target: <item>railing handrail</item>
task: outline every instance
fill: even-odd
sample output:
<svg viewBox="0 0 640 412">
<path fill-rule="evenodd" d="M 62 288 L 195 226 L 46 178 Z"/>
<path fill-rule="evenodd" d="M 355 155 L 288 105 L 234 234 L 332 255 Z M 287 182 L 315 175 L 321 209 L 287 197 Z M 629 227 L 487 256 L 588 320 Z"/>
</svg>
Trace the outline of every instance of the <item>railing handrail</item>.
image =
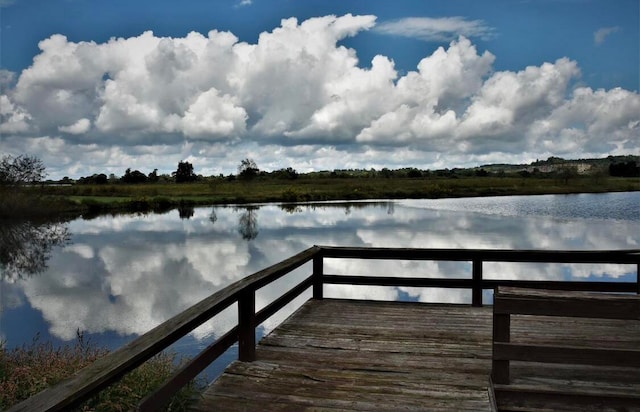
<svg viewBox="0 0 640 412">
<path fill-rule="evenodd" d="M 240 280 L 215 293 L 168 320 L 126 345 L 89 365 L 70 378 L 44 390 L 13 407 L 8 411 L 54 411 L 66 409 L 75 406 L 103 388 L 114 382 L 185 335 L 237 301 L 242 293 L 256 290 L 275 280 L 311 260 L 319 251 L 318 247 L 314 246 L 287 259 Z"/>
<path fill-rule="evenodd" d="M 329 282 L 323 281 L 323 258 L 388 259 L 409 260 L 468 261 L 473 262 L 472 279 L 450 279 L 450 287 L 470 287 L 473 291 L 473 304 L 482 303 L 482 289 L 502 281 L 482 279 L 482 262 L 536 262 L 559 263 L 627 263 L 640 265 L 640 249 L 629 250 L 569 251 L 479 249 L 375 248 L 325 246 L 313 246 L 291 257 L 240 280 L 215 293 L 158 326 L 126 345 L 91 364 L 72 377 L 37 394 L 10 409 L 10 411 L 49 411 L 60 410 L 77 405 L 132 370 L 234 303 L 238 302 L 239 312 L 239 321 L 232 334 L 228 333 L 207 349 L 209 353 L 202 355 L 202 359 L 214 359 L 221 353 L 221 347 L 228 347 L 236 340 L 240 341 L 240 357 L 244 356 L 250 361 L 252 348 L 247 352 L 247 346 L 255 345 L 255 328 L 258 324 L 312 285 L 314 298 L 322 298 L 324 284 L 337 282 L 337 276 L 326 275 Z M 255 314 L 255 291 L 276 280 L 313 259 L 313 276 L 290 290 L 259 312 Z M 443 279 L 423 278 L 412 278 L 421 280 L 428 284 L 430 279 L 439 282 Z M 640 293 L 640 275 L 639 277 L 634 291 Z M 360 279 L 375 279 L 375 277 L 356 277 Z M 232 339 L 236 331 L 238 339 Z"/>
<path fill-rule="evenodd" d="M 606 250 L 591 251 L 587 250 L 528 250 L 506 249 L 467 249 L 445 248 L 400 248 L 366 247 L 320 246 L 322 257 L 333 258 L 385 259 L 457 261 L 467 261 L 480 260 L 484 262 L 545 263 L 628 263 L 632 264 L 640 262 L 640 249 Z"/>
</svg>

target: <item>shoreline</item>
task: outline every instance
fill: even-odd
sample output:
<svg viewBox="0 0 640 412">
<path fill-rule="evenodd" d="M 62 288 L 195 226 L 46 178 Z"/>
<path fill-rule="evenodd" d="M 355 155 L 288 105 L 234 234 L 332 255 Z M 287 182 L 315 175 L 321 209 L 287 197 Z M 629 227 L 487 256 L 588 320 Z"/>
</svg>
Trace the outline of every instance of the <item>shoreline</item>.
<svg viewBox="0 0 640 412">
<path fill-rule="evenodd" d="M 222 181 L 176 184 L 123 184 L 56 186 L 44 186 L 37 188 L 26 188 L 3 194 L 4 204 L 0 205 L 0 219 L 72 219 L 80 217 L 93 218 L 102 215 L 130 213 L 164 213 L 174 209 L 226 205 L 234 206 L 269 203 L 279 203 L 285 205 L 305 204 L 310 202 L 418 199 L 537 195 L 625 192 L 640 191 L 640 178 L 599 177 L 585 176 L 564 180 L 553 178 L 482 177 L 442 178 L 354 178 L 300 179 L 288 181 L 257 179 L 249 182 L 237 181 Z"/>
</svg>

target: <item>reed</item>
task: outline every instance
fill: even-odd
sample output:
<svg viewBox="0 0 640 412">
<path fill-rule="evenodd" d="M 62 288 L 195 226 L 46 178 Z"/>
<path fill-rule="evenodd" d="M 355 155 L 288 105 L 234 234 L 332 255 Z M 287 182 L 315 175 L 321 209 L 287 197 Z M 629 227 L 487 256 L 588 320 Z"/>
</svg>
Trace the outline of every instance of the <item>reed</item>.
<svg viewBox="0 0 640 412">
<path fill-rule="evenodd" d="M 9 350 L 3 344 L 0 350 L 0 410 L 5 410 L 21 401 L 66 378 L 108 353 L 106 349 L 99 347 L 85 338 L 82 333 L 78 333 L 75 343 L 57 348 L 50 342 L 42 342 L 37 335 L 31 343 Z M 148 361 L 112 385 L 78 407 L 78 411 L 124 411 L 135 410 L 139 401 L 145 396 L 157 388 L 170 376 L 175 372 L 179 365 L 175 354 L 163 352 Z M 166 410 L 171 411 L 184 411 L 204 386 L 203 381 L 194 381 L 173 397 Z"/>
</svg>

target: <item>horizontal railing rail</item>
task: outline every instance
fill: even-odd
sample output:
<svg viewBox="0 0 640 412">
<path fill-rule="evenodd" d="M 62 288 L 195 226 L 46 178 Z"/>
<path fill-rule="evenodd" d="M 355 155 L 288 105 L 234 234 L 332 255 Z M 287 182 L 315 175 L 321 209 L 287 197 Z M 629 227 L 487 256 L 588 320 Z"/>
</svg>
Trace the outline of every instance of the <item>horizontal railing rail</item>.
<svg viewBox="0 0 640 412">
<path fill-rule="evenodd" d="M 483 279 L 483 262 L 593 263 L 635 264 L 640 270 L 640 250 L 590 251 L 489 250 L 483 249 L 427 249 L 314 246 L 306 250 L 230 285 L 182 312 L 126 345 L 93 363 L 70 378 L 39 393 L 10 409 L 10 411 L 51 411 L 64 410 L 76 406 L 97 393 L 199 326 L 235 303 L 238 307 L 238 324 L 206 348 L 169 379 L 160 389 L 146 397 L 140 404 L 139 410 L 156 410 L 166 403 L 173 395 L 228 349 L 237 342 L 239 361 L 251 361 L 255 359 L 255 330 L 259 325 L 311 287 L 314 299 L 323 299 L 325 284 L 462 288 L 470 288 L 472 292 L 472 305 L 482 306 L 482 291 L 500 286 L 538 287 L 549 289 L 640 293 L 640 277 L 634 282 L 605 282 L 539 281 Z M 324 258 L 386 259 L 401 260 L 466 261 L 472 262 L 472 278 L 449 279 L 424 277 L 418 278 L 339 275 L 324 274 Z M 313 265 L 312 274 L 256 313 L 255 307 L 255 292 L 310 261 Z"/>
<path fill-rule="evenodd" d="M 564 251 L 492 249 L 424 249 L 402 248 L 336 247 L 322 246 L 321 255 L 326 258 L 376 259 L 383 260 L 467 261 L 472 263 L 472 278 L 429 278 L 345 275 L 324 275 L 323 280 L 324 284 L 346 284 L 353 285 L 411 287 L 467 288 L 472 290 L 472 306 L 482 306 L 482 291 L 501 286 L 508 286 L 526 288 L 541 288 L 559 290 L 640 293 L 640 277 L 634 282 L 561 281 L 542 281 L 503 279 L 484 279 L 483 263 L 490 262 L 533 263 L 561 263 L 594 264 L 599 263 L 636 264 L 636 272 L 640 272 L 640 250 Z"/>
</svg>

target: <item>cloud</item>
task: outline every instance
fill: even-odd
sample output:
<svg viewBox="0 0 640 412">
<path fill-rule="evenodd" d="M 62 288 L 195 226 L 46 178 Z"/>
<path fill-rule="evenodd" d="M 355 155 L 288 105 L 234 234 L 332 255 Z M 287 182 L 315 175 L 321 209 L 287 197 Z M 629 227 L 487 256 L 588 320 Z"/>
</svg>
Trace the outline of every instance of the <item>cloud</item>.
<svg viewBox="0 0 640 412">
<path fill-rule="evenodd" d="M 13 72 L 5 69 L 0 68 L 0 93 L 5 93 L 3 92 L 11 86 L 12 86 L 15 80 L 16 76 L 17 75 Z"/>
<path fill-rule="evenodd" d="M 8 96 L 3 94 L 4 95 L 0 95 L 0 133 L 5 134 L 23 133 L 29 130 L 29 125 L 28 123 L 31 118 L 31 115 L 21 107 L 17 106 Z"/>
<path fill-rule="evenodd" d="M 177 210 L 164 215 L 120 216 L 91 220 L 77 220 L 69 223 L 74 242 L 51 257 L 49 271 L 14 284 L 24 292 L 11 292 L 2 304 L 10 308 L 29 302 L 49 324 L 51 334 L 66 340 L 74 339 L 77 328 L 92 333 L 115 332 L 122 335 L 141 334 L 204 298 L 249 274 L 289 257 L 313 244 L 391 247 L 407 247 L 513 249 L 625 249 L 637 247 L 640 237 L 637 226 L 622 217 L 606 213 L 600 218 L 586 220 L 569 216 L 548 217 L 550 206 L 562 212 L 581 198 L 556 199 L 553 205 L 541 198 L 527 196 L 507 199 L 484 198 L 466 202 L 459 199 L 403 200 L 374 207 L 346 209 L 335 205 L 309 206 L 290 216 L 275 205 L 262 206 L 256 212 L 261 233 L 250 245 L 238 235 L 238 219 L 243 211 L 230 208 L 215 208 L 218 220 L 211 226 L 209 208 L 197 208 L 189 221 L 178 220 Z M 468 262 L 390 261 L 325 259 L 325 273 L 378 276 L 400 273 L 405 277 L 471 278 L 471 266 Z M 635 270 L 634 266 L 607 265 L 528 264 L 489 262 L 483 266 L 486 278 L 510 279 L 566 280 L 567 276 L 575 278 L 618 278 Z M 429 288 L 387 288 L 340 285 L 326 285 L 326 295 L 336 297 L 397 300 L 401 291 L 422 301 L 469 302 L 469 292 Z M 258 310 L 309 275 L 311 262 L 255 293 Z M 219 335 L 237 320 L 237 313 L 233 308 L 213 324 L 207 324 L 193 333 L 196 339 Z M 270 319 L 266 324 L 268 330 L 291 311 Z"/>
<path fill-rule="evenodd" d="M 595 32 L 594 33 L 594 43 L 598 46 L 603 44 L 608 36 L 620 30 L 620 27 L 616 26 L 612 26 L 614 27 L 604 27 L 599 29 Z"/>
<path fill-rule="evenodd" d="M 450 41 L 462 36 L 487 40 L 495 36 L 495 29 L 489 26 L 482 20 L 468 20 L 464 17 L 457 16 L 453 17 L 432 18 L 428 17 L 410 17 L 384 22 L 378 25 L 375 29 L 376 32 L 383 34 L 415 38 L 426 41 L 435 42 L 441 42 Z"/>
<path fill-rule="evenodd" d="M 66 133 L 73 134 L 83 134 L 89 131 L 91 126 L 91 121 L 86 118 L 82 118 L 75 123 L 71 125 L 67 126 L 62 126 L 58 127 L 59 131 Z"/>
<path fill-rule="evenodd" d="M 189 159 L 202 174 L 234 173 L 240 158 L 253 157 L 263 169 L 271 170 L 290 166 L 300 171 L 342 168 L 403 167 L 438 168 L 496 162 L 525 162 L 550 156 L 587 157 L 638 152 L 638 93 L 622 89 L 594 90 L 585 85 L 576 86 L 581 74 L 578 63 L 566 57 L 513 71 L 496 71 L 493 66 L 496 56 L 487 50 L 479 50 L 469 37 L 489 35 L 492 31 L 484 23 L 458 18 L 419 20 L 424 27 L 435 27 L 448 36 L 465 32 L 422 58 L 415 70 L 400 74 L 391 58 L 379 54 L 369 62 L 359 62 L 356 50 L 345 47 L 340 41 L 367 30 L 390 29 L 387 22 L 376 27 L 376 16 L 343 15 L 312 18 L 301 22 L 294 18 L 285 19 L 272 31 L 261 33 L 256 43 L 241 42 L 233 33 L 213 30 L 206 34 L 192 32 L 181 38 L 160 37 L 149 31 L 130 38 L 115 38 L 103 43 L 70 41 L 59 33 L 41 41 L 32 65 L 20 73 L 0 72 L 4 87 L 0 96 L 0 151 L 13 154 L 28 153 L 42 157 L 53 178 L 101 173 L 120 174 L 133 165 L 170 174 L 180 160 Z"/>
</svg>

